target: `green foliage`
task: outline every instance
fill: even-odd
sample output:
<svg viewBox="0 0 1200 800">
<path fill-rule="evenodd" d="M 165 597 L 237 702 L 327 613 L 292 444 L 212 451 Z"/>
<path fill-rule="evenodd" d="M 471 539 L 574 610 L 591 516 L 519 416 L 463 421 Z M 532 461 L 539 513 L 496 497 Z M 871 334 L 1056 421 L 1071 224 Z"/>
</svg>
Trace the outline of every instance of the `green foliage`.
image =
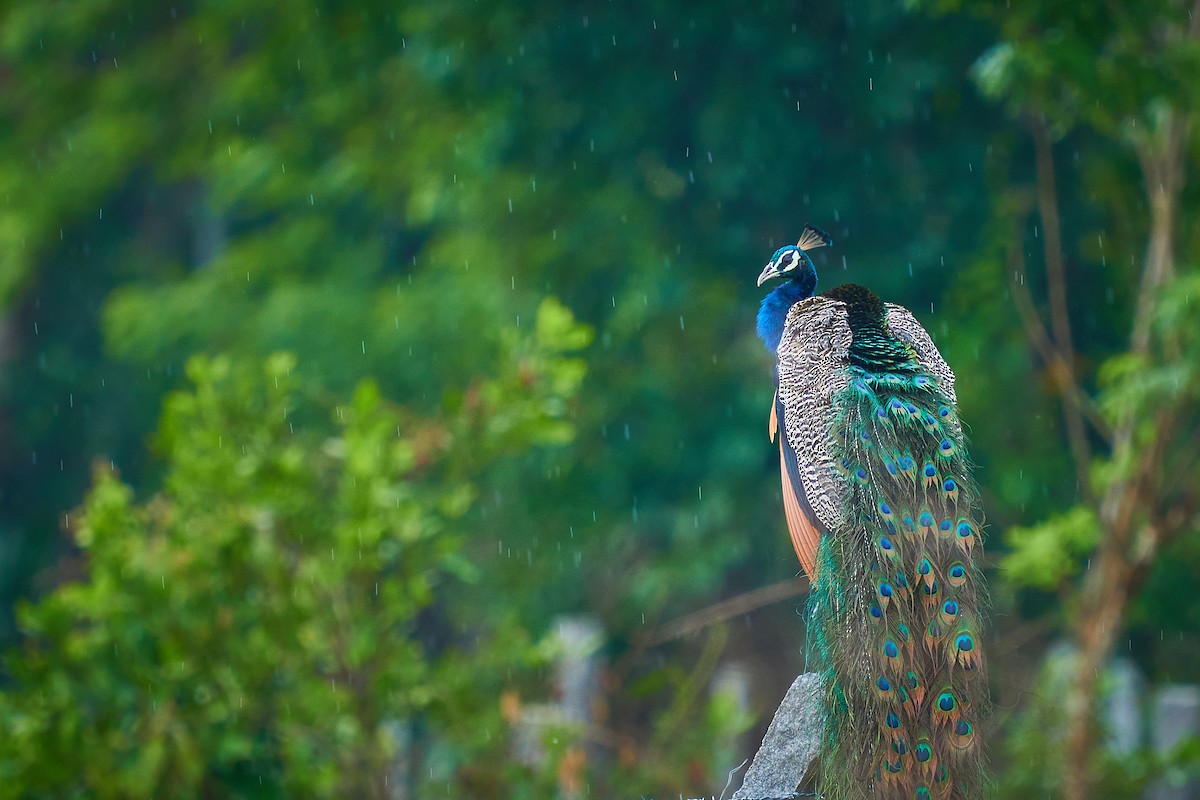
<svg viewBox="0 0 1200 800">
<path fill-rule="evenodd" d="M 1009 551 L 1000 564 L 1009 582 L 1016 586 L 1025 586 L 1053 591 L 1064 580 L 1074 576 L 1080 568 L 1080 557 L 1092 550 L 1099 538 L 1099 525 L 1093 512 L 1085 506 L 1077 506 L 1063 514 L 1055 515 L 1033 526 L 1014 526 L 1005 531 L 1004 540 Z"/>
<path fill-rule="evenodd" d="M 1157 0 L 1139 5 L 1135 12 L 1122 6 L 1064 6 L 1052 3 L 1027 3 L 1016 6 L 994 0 L 931 0 L 912 4 L 940 11 L 962 8 L 995 24 L 1000 40 L 980 56 L 973 71 L 982 92 L 1003 103 L 1016 115 L 1043 114 L 1062 136 L 1078 125 L 1090 126 L 1104 135 L 1134 144 L 1156 134 L 1166 108 L 1191 108 L 1197 100 L 1196 89 L 1189 77 L 1200 67 L 1200 47 L 1194 39 L 1177 34 L 1188 27 L 1191 12 L 1186 4 L 1167 0 Z"/>
<path fill-rule="evenodd" d="M 471 531 L 463 519 L 478 492 L 463 464 L 570 437 L 563 406 L 582 380 L 582 363 L 566 354 L 586 344 L 589 334 L 560 305 L 544 302 L 533 337 L 515 339 L 500 378 L 479 382 L 474 403 L 445 418 L 423 420 L 384 401 L 373 381 L 361 382 L 349 403 L 333 408 L 334 426 L 306 424 L 290 355 L 275 355 L 259 370 L 225 358 L 193 358 L 187 366 L 191 388 L 169 396 L 157 438 L 168 467 L 162 490 L 140 504 L 107 465 L 99 465 L 83 513 L 72 525 L 87 573 L 23 609 L 19 619 L 28 641 L 8 659 L 14 682 L 0 698 L 0 713 L 9 732 L 0 748 L 0 768 L 8 796 L 189 797 L 217 793 L 268 797 L 387 796 L 386 780 L 407 780 L 395 765 L 408 757 L 398 736 L 419 715 L 432 720 L 460 761 L 500 747 L 497 713 L 495 699 L 505 670 L 523 669 L 538 661 L 537 649 L 521 628 L 479 629 L 470 617 L 454 620 L 433 647 L 421 615 L 443 597 L 480 578 L 465 549 Z"/>
</svg>

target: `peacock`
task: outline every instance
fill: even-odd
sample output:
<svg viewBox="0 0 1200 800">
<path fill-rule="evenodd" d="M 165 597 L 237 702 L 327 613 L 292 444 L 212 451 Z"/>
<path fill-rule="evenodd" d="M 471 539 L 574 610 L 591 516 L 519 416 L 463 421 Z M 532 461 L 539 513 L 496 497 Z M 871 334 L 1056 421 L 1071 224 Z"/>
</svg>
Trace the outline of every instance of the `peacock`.
<svg viewBox="0 0 1200 800">
<path fill-rule="evenodd" d="M 815 788 L 822 800 L 874 799 L 963 800 L 983 794 L 983 750 L 977 726 L 989 702 L 980 636 L 985 589 L 977 563 L 982 545 L 979 497 L 956 409 L 954 375 L 920 323 L 904 307 L 884 302 L 863 286 L 847 284 L 816 295 L 817 271 L 807 251 L 833 242 L 825 232 L 809 224 L 796 245 L 779 248 L 759 275 L 758 285 L 779 277 L 783 282 L 763 299 L 757 320 L 757 332 L 777 359 L 775 396 L 768 425 L 772 441 L 778 433 L 785 518 L 794 549 L 810 582 L 807 645 L 809 663 L 824 676 L 826 717 Z"/>
</svg>

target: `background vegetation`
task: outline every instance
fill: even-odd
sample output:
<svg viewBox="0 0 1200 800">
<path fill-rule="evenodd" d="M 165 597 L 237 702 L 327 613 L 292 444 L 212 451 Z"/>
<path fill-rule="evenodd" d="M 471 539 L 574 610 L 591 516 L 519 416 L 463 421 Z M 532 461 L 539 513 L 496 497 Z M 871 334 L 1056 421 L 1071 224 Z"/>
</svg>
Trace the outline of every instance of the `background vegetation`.
<svg viewBox="0 0 1200 800">
<path fill-rule="evenodd" d="M 782 526 L 774 452 L 765 439 L 771 360 L 753 333 L 758 268 L 808 220 L 829 229 L 836 246 L 817 255 L 824 288 L 852 279 L 917 312 L 955 369 L 989 511 L 996 796 L 1133 796 L 1167 764 L 1149 752 L 1110 753 L 1102 735 L 1103 668 L 1120 652 L 1157 684 L 1200 680 L 1197 513 L 1200 382 L 1200 230 L 1195 226 L 1200 10 L 1177 0 L 1107 4 L 964 2 L 700 4 L 677 2 L 294 2 L 14 0 L 0 8 L 0 627 L 8 652 L 0 694 L 2 794 L 17 797 L 507 797 L 719 795 L 725 774 L 747 755 L 802 661 L 801 584 Z M 532 764 L 512 756 L 525 704 L 548 695 L 556 618 L 578 612 L 603 621 L 603 694 L 590 727 L 553 729 Z M 737 660 L 755 676 L 750 716 L 706 689 L 721 664 Z M 766 586 L 772 605 L 743 599 Z M 1186 746 L 1170 765 L 1190 769 Z"/>
</svg>

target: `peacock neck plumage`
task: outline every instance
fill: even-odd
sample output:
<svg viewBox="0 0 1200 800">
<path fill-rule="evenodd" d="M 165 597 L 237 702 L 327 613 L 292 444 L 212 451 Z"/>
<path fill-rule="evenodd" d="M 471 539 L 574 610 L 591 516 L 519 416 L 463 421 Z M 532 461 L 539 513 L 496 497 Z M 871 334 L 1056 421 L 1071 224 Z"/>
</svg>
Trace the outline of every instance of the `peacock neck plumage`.
<svg viewBox="0 0 1200 800">
<path fill-rule="evenodd" d="M 799 276 L 784 282 L 762 299 L 757 318 L 757 332 L 770 352 L 775 353 L 781 340 L 788 312 L 794 304 L 813 296 L 817 281 L 815 269 L 807 268 Z"/>
<path fill-rule="evenodd" d="M 874 294 L 864 287 L 854 284 L 847 284 L 825 291 L 824 296 L 843 302 L 846 306 L 848 323 L 853 337 L 848 356 L 851 364 L 869 371 L 911 372 L 920 368 L 915 353 L 909 346 L 892 335 L 887 326 L 887 312 L 885 304 Z"/>
</svg>

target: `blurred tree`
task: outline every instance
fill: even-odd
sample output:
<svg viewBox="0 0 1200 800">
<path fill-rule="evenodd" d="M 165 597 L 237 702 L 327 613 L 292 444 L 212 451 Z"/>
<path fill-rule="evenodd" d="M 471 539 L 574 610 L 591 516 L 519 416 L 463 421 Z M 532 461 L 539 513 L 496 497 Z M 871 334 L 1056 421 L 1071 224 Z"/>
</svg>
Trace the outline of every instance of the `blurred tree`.
<svg viewBox="0 0 1200 800">
<path fill-rule="evenodd" d="M 458 762 L 507 760 L 498 697 L 508 674 L 542 660 L 522 626 L 481 627 L 471 615 L 451 620 L 452 637 L 431 641 L 423 616 L 446 595 L 480 579 L 480 567 L 465 554 L 465 512 L 475 500 L 477 465 L 538 444 L 563 443 L 572 434 L 564 410 L 582 379 L 582 362 L 570 356 L 589 336 L 562 307 L 546 300 L 529 338 L 508 337 L 498 377 L 477 382 L 454 414 L 428 418 L 384 402 L 375 383 L 363 381 L 348 404 L 335 406 L 336 430 L 329 433 L 297 390 L 292 356 L 274 355 L 260 371 L 223 358 L 195 358 L 187 365 L 192 388 L 169 396 L 157 438 L 168 463 L 163 489 L 139 504 L 106 464 L 98 464 L 86 507 L 70 526 L 82 550 L 81 580 L 68 582 L 20 614 L 27 643 L 9 659 L 13 680 L 0 697 L 7 735 L 0 747 L 0 774 L 10 797 L 393 797 L 411 783 L 443 782 L 455 776 L 411 771 L 413 744 L 401 734 L 419 714 L 439 734 L 434 740 Z"/>
<path fill-rule="evenodd" d="M 1097 718 L 1103 671 L 1125 626 L 1127 611 L 1166 546 L 1185 532 L 1195 530 L 1200 468 L 1193 439 L 1200 396 L 1200 354 L 1193 300 L 1200 276 L 1196 264 L 1176 257 L 1181 239 L 1195 253 L 1196 231 L 1178 227 L 1198 198 L 1183 191 L 1197 142 L 1191 118 L 1200 71 L 1200 5 L 1164 0 L 1132 8 L 1109 6 L 1026 5 L 1016 9 L 989 2 L 960 4 L 994 23 L 1001 40 L 979 60 L 975 72 L 983 92 L 999 100 L 1030 131 L 1035 169 L 1033 190 L 1009 189 L 997 215 L 1009 231 L 1003 252 L 1013 300 L 1031 344 L 1037 349 L 1054 392 L 1060 397 L 1079 499 L 1077 507 L 1031 528 L 1014 529 L 1007 538 L 1014 551 L 1005 562 L 1016 585 L 1055 585 L 1089 565 L 1080 585 L 1066 594 L 1077 651 L 1073 679 L 1062 683 L 1063 727 L 1062 788 L 1069 800 L 1095 797 L 1102 785 Z M 1092 274 L 1069 283 L 1053 149 L 1055 142 L 1078 130 L 1086 131 L 1087 155 L 1111 160 L 1094 166 L 1084 179 L 1105 226 L 1085 234 L 1097 244 L 1081 254 Z M 1087 298 L 1107 282 L 1110 303 L 1119 302 L 1119 324 L 1130 331 L 1127 342 L 1088 350 L 1092 367 L 1085 372 L 1074 343 L 1072 314 L 1089 313 Z M 1024 230 L 1035 212 L 1044 263 L 1049 325 L 1041 320 L 1026 281 Z M 960 3 L 934 3 L 933 7 L 957 9 Z"/>
</svg>

